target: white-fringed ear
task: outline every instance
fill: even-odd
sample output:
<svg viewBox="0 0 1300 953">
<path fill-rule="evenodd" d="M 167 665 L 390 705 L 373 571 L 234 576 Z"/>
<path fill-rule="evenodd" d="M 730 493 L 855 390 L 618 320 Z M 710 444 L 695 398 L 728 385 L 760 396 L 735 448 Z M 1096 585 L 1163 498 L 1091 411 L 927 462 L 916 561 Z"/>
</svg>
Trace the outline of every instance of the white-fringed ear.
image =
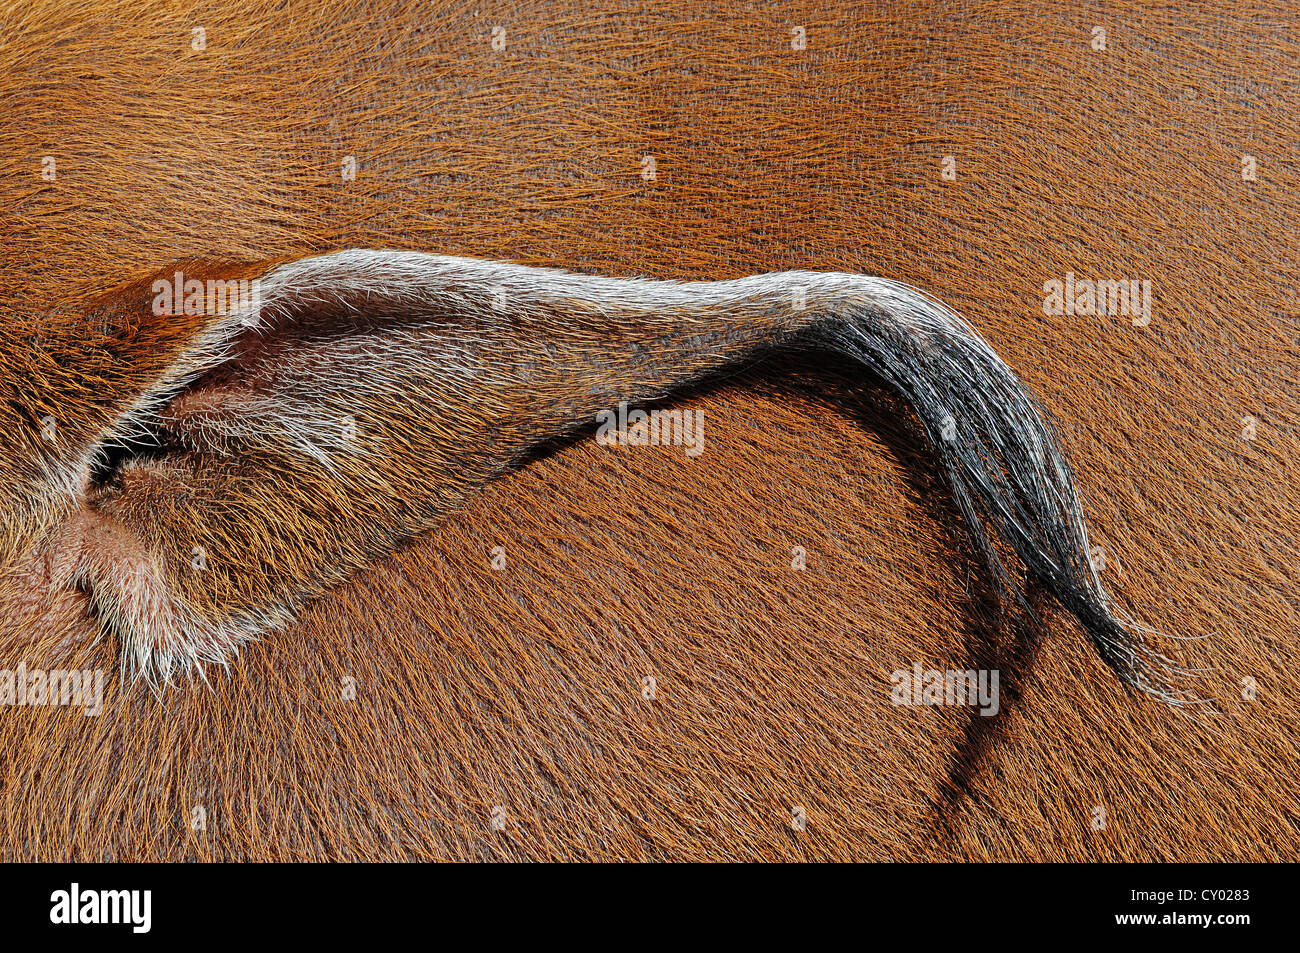
<svg viewBox="0 0 1300 953">
<path fill-rule="evenodd" d="M 190 328 L 113 426 L 118 448 L 108 454 L 79 530 L 78 582 L 88 587 L 106 625 L 118 631 L 138 669 L 161 677 L 203 661 L 224 661 L 245 641 L 285 623 L 307 602 L 417 533 L 429 530 L 473 489 L 522 460 L 529 449 L 581 427 L 620 401 L 641 402 L 781 346 L 819 347 L 853 358 L 900 391 L 922 426 L 972 533 L 1012 600 L 1024 598 L 1013 574 L 1003 573 L 993 539 L 1002 539 L 1083 625 L 1103 658 L 1129 683 L 1175 701 L 1164 676 L 1172 669 L 1114 609 L 1090 561 L 1083 507 L 1049 419 L 1010 369 L 962 318 L 920 290 L 886 279 L 838 273 L 791 272 L 725 281 L 684 283 L 596 277 L 502 263 L 407 252 L 351 250 L 244 270 L 241 276 L 256 280 L 247 300 L 225 314 L 183 312 L 175 318 Z"/>
</svg>

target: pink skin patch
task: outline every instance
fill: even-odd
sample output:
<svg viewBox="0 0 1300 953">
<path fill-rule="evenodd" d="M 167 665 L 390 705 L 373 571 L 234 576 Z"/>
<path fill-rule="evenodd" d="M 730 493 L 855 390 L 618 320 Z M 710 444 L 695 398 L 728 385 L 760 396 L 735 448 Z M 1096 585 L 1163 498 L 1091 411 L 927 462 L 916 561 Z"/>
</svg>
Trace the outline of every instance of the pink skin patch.
<svg viewBox="0 0 1300 953">
<path fill-rule="evenodd" d="M 96 512 L 83 509 L 57 529 L 44 555 L 46 597 L 57 598 L 56 594 L 84 586 L 90 590 L 90 598 L 101 610 L 109 612 L 108 622 L 122 633 L 151 633 L 159 643 L 173 630 L 171 600 L 158 569 L 137 538 L 114 520 Z M 162 644 L 152 644 L 151 649 L 163 648 Z"/>
</svg>

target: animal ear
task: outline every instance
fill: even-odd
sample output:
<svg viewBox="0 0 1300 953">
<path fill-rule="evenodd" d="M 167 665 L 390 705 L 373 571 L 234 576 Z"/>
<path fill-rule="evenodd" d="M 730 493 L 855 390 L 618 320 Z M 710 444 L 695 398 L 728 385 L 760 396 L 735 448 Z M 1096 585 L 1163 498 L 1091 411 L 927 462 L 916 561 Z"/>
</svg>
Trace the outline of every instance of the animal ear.
<svg viewBox="0 0 1300 953">
<path fill-rule="evenodd" d="M 322 256 L 246 267 L 174 269 L 130 286 L 92 310 L 90 318 L 111 326 L 95 359 L 73 363 L 81 377 L 47 359 L 52 394 L 84 408 L 73 431 L 75 490 L 82 509 L 50 544 L 53 578 L 85 589 L 105 626 L 118 633 L 138 671 L 161 677 L 204 661 L 224 661 L 245 641 L 283 624 L 306 602 L 437 521 L 473 488 L 522 459 L 530 448 L 571 430 L 621 400 L 644 400 L 775 348 L 814 345 L 851 356 L 900 390 L 930 437 L 962 513 L 999 579 L 1009 580 L 986 530 L 998 533 L 1085 627 L 1104 659 L 1129 683 L 1165 697 L 1165 660 L 1114 610 L 1091 562 L 1081 500 L 1049 421 L 1015 375 L 960 317 L 918 290 L 886 279 L 837 273 L 792 272 L 716 282 L 668 282 L 602 278 L 501 263 L 416 253 L 350 250 Z"/>
</svg>

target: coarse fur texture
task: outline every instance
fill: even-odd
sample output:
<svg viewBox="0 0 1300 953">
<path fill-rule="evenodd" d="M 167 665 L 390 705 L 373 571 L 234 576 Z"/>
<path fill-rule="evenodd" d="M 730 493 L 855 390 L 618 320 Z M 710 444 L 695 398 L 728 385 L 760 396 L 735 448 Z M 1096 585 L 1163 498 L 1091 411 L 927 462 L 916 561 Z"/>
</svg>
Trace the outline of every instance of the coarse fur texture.
<svg viewBox="0 0 1300 953">
<path fill-rule="evenodd" d="M 347 247 L 426 251 L 608 275 L 694 282 L 804 269 L 884 276 L 928 291 L 965 316 L 1057 421 L 1063 456 L 1074 464 L 1099 578 L 1146 622 L 1185 641 L 1176 653 L 1221 712 L 1196 721 L 1124 689 L 1031 576 L 1024 600 L 1052 637 L 1040 637 L 1025 607 L 1007 609 L 977 547 L 970 547 L 940 453 L 893 386 L 852 361 L 787 350 L 665 401 L 705 413 L 708 450 L 605 448 L 581 433 L 546 449 L 450 510 L 439 525 L 354 573 L 203 685 L 155 697 L 142 682 L 109 678 L 103 715 L 34 707 L 0 709 L 0 850 L 7 859 L 1293 859 L 1299 857 L 1300 525 L 1294 462 L 1300 455 L 1300 349 L 1295 312 L 1300 260 L 1296 11 L 1285 3 L 1192 9 L 1109 2 L 1080 13 L 1050 3 L 690 6 L 518 3 L 498 11 L 452 2 L 398 12 L 384 4 L 32 2 L 7 6 L 0 44 L 0 289 L 1 575 L 0 664 L 116 668 L 121 644 L 101 637 L 91 586 L 53 586 L 86 549 L 132 559 L 132 537 L 76 515 L 75 499 L 151 462 L 142 396 L 177 397 L 199 320 L 147 321 L 148 286 L 128 311 L 101 306 L 124 282 L 178 262 L 295 260 Z M 1001 670 L 1000 714 L 891 705 L 889 673 L 914 665 Z M 1044 282 L 1079 277 L 1152 279 L 1156 311 L 1146 328 L 1114 315 L 1044 315 Z M 189 405 L 195 440 L 230 441 L 230 419 Z M 182 537 L 206 525 L 180 504 L 150 515 Z M 61 525 L 70 536 L 42 562 L 32 550 Z M 304 447 L 299 461 L 333 459 L 329 441 Z M 126 452 L 111 448 L 114 427 L 139 438 Z M 297 540 L 311 533 L 286 521 L 265 528 Z M 1092 50 L 1089 20 L 1106 27 L 1106 50 Z M 807 49 L 790 48 L 793 26 L 806 27 Z"/>
<path fill-rule="evenodd" d="M 408 540 L 431 529 L 476 487 L 525 463 L 528 455 L 587 424 L 612 405 L 661 398 L 743 362 L 794 347 L 820 347 L 857 360 L 900 391 L 930 436 L 961 510 L 1001 588 L 1023 603 L 984 529 L 1001 537 L 1084 627 L 1109 665 L 1133 686 L 1176 700 L 1159 669 L 1169 663 L 1116 618 L 1094 567 L 1080 501 L 1053 428 L 1010 370 L 961 318 L 917 289 L 886 279 L 834 273 L 788 272 L 711 283 L 608 278 L 450 256 L 354 249 L 262 267 L 225 266 L 217 274 L 254 274 L 258 293 L 197 323 L 194 341 L 104 436 L 114 462 L 73 496 L 78 510 L 36 553 L 66 567 L 49 585 L 84 586 L 105 628 L 120 638 L 133 672 L 160 683 L 207 662 L 226 664 L 246 641 L 290 624 L 304 605 Z M 89 325 L 105 311 L 138 312 L 125 324 L 136 329 L 175 319 L 140 300 L 140 291 L 205 280 L 210 267 L 174 264 L 91 307 Z M 17 403 L 63 403 L 58 390 L 27 393 L 19 387 Z M 55 466 L 42 457 L 30 483 Z M 83 450 L 66 463 L 88 467 Z"/>
</svg>

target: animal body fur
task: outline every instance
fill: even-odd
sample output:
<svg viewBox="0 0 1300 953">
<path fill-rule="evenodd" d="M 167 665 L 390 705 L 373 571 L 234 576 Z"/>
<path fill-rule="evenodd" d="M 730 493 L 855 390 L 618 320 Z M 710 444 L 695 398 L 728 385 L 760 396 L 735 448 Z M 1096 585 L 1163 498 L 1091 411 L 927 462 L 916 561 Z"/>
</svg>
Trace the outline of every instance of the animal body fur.
<svg viewBox="0 0 1300 953">
<path fill-rule="evenodd" d="M 245 2 L 221 10 L 31 3 L 12 10 L 4 43 L 2 371 L 5 655 L 48 668 L 116 668 L 128 617 L 158 618 L 150 598 L 179 593 L 201 616 L 277 632 L 247 643 L 229 672 L 159 698 L 128 678 L 112 679 L 102 716 L 28 707 L 0 710 L 0 817 L 7 856 L 123 859 L 281 857 L 1293 858 L 1296 854 L 1295 551 L 1295 264 L 1294 90 L 1275 76 L 1296 54 L 1282 7 L 1247 16 L 1101 7 L 1109 55 L 1090 49 L 1087 29 L 1046 4 L 982 8 L 934 41 L 927 10 L 704 9 L 616 15 L 577 7 L 517 5 L 504 14 L 507 48 L 492 49 L 490 14 L 464 6 L 382 18 L 368 5 L 282 14 Z M 266 310 L 270 329 L 205 327 L 203 315 L 150 316 L 151 276 L 187 266 L 217 277 L 265 277 L 334 249 L 370 247 L 567 267 L 595 274 L 701 281 L 792 270 L 888 275 L 930 290 L 965 314 L 1061 423 L 1106 583 L 1162 632 L 1199 637 L 1176 652 L 1219 706 L 1207 725 L 1125 690 L 1075 639 L 1038 637 L 1028 607 L 1054 636 L 1072 628 L 1041 571 L 1007 612 L 981 552 L 969 546 L 942 452 L 880 367 L 768 347 L 794 328 L 766 327 L 749 355 L 674 329 L 661 367 L 644 363 L 645 323 L 590 314 L 612 337 L 568 341 L 588 362 L 565 366 L 545 352 L 561 315 L 474 306 L 501 336 L 416 321 L 396 283 Z M 631 391 L 701 408 L 711 423 L 706 454 L 610 450 L 577 432 L 522 458 L 523 447 Z M 891 706 L 888 673 L 913 664 L 1002 670 L 1000 715 Z M 1102 316 L 1042 314 L 1043 283 L 1067 273 L 1153 279 L 1156 311 L 1148 328 Z M 365 387 L 420 353 L 441 355 L 442 395 L 489 372 L 519 384 L 453 408 L 390 399 Z M 362 449 L 386 463 L 355 487 L 342 480 L 332 428 L 353 415 Z M 147 580 L 160 541 L 209 554 L 209 576 Z M 465 469 L 426 493 L 385 495 L 381 475 L 419 466 Z M 289 606 L 266 587 L 307 581 L 314 597 Z M 431 532 L 397 498 L 435 501 Z M 808 28 L 809 49 L 790 49 L 791 16 Z M 386 407 L 385 426 L 371 429 L 356 407 Z M 242 354 L 241 375 L 222 377 L 227 354 Z M 1258 160 L 1258 178 L 1243 180 L 1242 153 Z M 136 584 L 110 599 L 105 582 Z"/>
<path fill-rule="evenodd" d="M 289 624 L 304 604 L 437 523 L 472 490 L 522 464 L 531 452 L 577 429 L 611 405 L 664 396 L 738 363 L 794 346 L 821 347 L 855 359 L 902 392 L 933 442 L 958 505 L 1003 587 L 1010 582 L 983 527 L 991 526 L 1086 628 L 1104 657 L 1129 683 L 1170 697 L 1151 662 L 1166 662 L 1116 618 L 1093 565 L 1080 501 L 1054 432 L 1014 375 L 961 318 L 914 288 L 874 277 L 794 271 L 721 282 L 668 282 L 603 278 L 466 258 L 369 250 L 348 250 L 264 267 L 226 266 L 258 292 L 219 309 L 190 295 L 183 303 L 190 335 L 123 399 L 130 407 L 89 438 L 79 427 L 64 436 L 53 413 L 95 382 L 95 369 L 75 361 L 65 386 L 19 371 L 11 434 L 26 438 L 28 459 L 16 453 L 11 482 L 48 506 L 48 491 L 72 485 L 72 512 L 33 547 L 32 587 L 84 587 L 105 628 L 119 636 L 134 670 L 163 679 L 202 662 L 226 662 L 244 642 Z M 64 328 L 79 337 L 87 326 L 112 326 L 122 343 L 171 332 L 177 301 L 146 300 L 143 289 L 168 291 L 169 278 L 150 278 L 110 294 Z M 50 368 L 69 344 L 54 337 L 31 344 L 27 361 Z M 232 278 L 195 278 L 211 268 L 167 265 L 175 285 L 196 289 Z M 130 376 L 131 365 L 110 352 L 100 377 Z M 124 452 L 106 469 L 107 446 Z"/>
</svg>

